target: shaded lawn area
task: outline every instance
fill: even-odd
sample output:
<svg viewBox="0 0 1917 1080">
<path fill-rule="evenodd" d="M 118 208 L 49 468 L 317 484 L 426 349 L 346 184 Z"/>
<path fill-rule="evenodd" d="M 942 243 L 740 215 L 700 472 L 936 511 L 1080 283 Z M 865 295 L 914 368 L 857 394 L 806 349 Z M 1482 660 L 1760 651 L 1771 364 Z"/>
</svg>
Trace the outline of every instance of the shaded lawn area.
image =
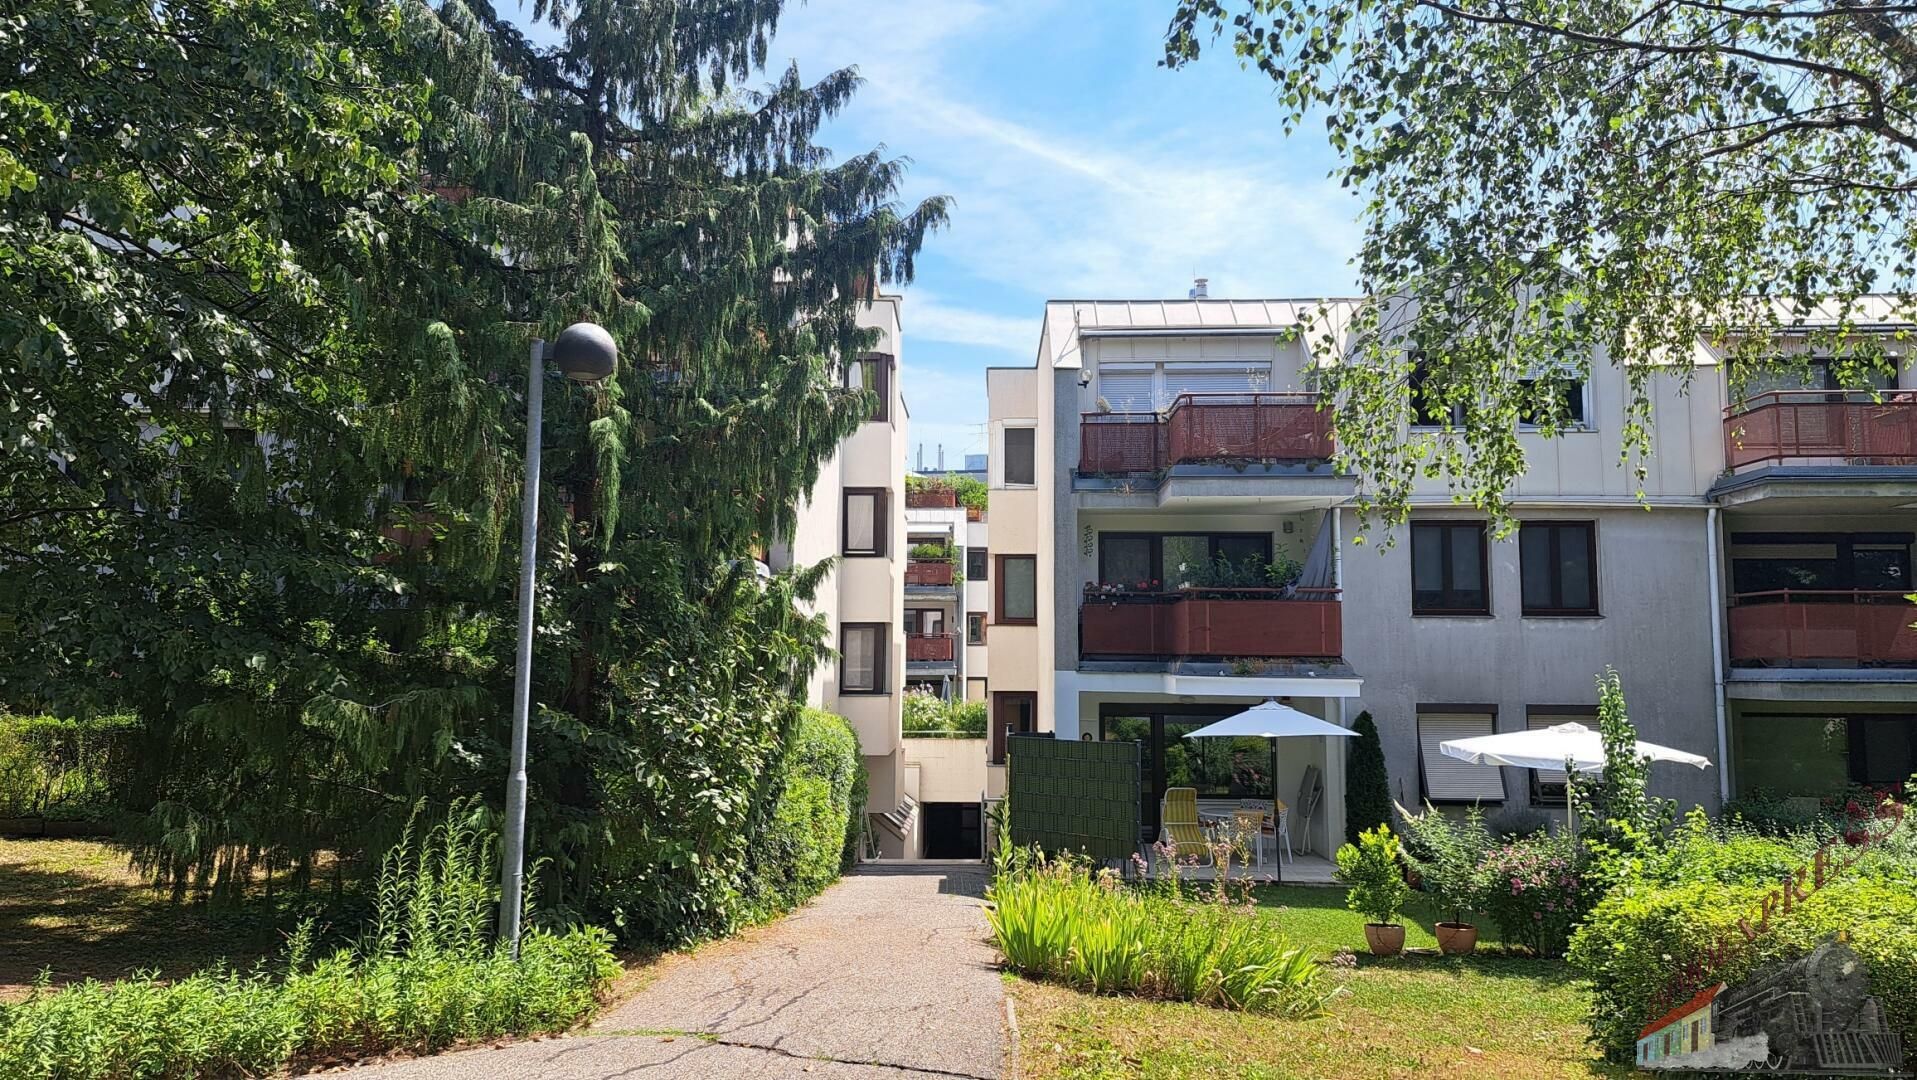
<svg viewBox="0 0 1917 1080">
<path fill-rule="evenodd" d="M 1258 901 L 1293 942 L 1328 957 L 1342 949 L 1360 952 L 1355 968 L 1332 966 L 1329 975 L 1347 989 L 1324 1018 L 1287 1021 L 1186 1004 L 1094 995 L 1008 976 L 1008 990 L 1016 1000 L 1024 1075 L 1039 1080 L 1100 1080 L 1137 1076 L 1155 1080 L 1422 1077 L 1582 1077 L 1630 1075 L 1631 1070 L 1602 1064 L 1587 1044 L 1583 1017 L 1589 1001 L 1566 964 L 1504 953 L 1492 928 L 1483 927 L 1479 954 L 1458 959 L 1429 954 L 1378 960 L 1365 953 L 1361 917 L 1344 908 L 1342 889 L 1283 886 L 1259 889 Z M 1407 948 L 1436 948 L 1429 926 L 1438 916 L 1427 907 L 1415 906 L 1407 915 Z"/>
<path fill-rule="evenodd" d="M 277 959 L 286 933 L 295 926 L 304 912 L 321 906 L 322 893 L 214 907 L 194 902 L 177 903 L 147 885 L 129 867 L 124 851 L 100 841 L 69 839 L 0 839 L 0 1001 L 21 997 L 44 968 L 56 985 L 88 978 L 115 979 L 140 970 L 157 970 L 163 978 L 179 977 L 223 959 L 244 966 L 264 958 Z"/>
</svg>

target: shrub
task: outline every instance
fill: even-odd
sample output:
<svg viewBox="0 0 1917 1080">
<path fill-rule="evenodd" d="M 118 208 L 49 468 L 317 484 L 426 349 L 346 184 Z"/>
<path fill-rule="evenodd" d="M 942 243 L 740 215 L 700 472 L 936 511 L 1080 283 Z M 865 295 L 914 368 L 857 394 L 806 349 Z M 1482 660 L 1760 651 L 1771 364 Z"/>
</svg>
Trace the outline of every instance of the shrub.
<svg viewBox="0 0 1917 1080">
<path fill-rule="evenodd" d="M 1542 836 L 1503 844 L 1491 850 L 1485 858 L 1481 909 L 1497 923 L 1506 945 L 1525 945 L 1542 957 L 1562 956 L 1569 936 L 1590 903 L 1578 846 L 1566 838 Z"/>
<path fill-rule="evenodd" d="M 1400 860 L 1400 843 L 1387 826 L 1380 825 L 1362 833 L 1357 844 L 1345 844 L 1336 853 L 1335 880 L 1347 887 L 1347 906 L 1375 924 L 1389 924 L 1397 922 L 1410 893 Z"/>
<path fill-rule="evenodd" d="M 1628 716 L 1620 677 L 1609 667 L 1599 679 L 1598 725 L 1606 762 L 1598 773 L 1571 772 L 1567 790 L 1578 817 L 1586 844 L 1607 850 L 1625 859 L 1658 845 L 1674 819 L 1676 801 L 1653 797 L 1648 793 L 1649 763 L 1636 753 L 1637 733 Z"/>
<path fill-rule="evenodd" d="M 806 902 L 836 880 L 856 849 L 858 835 L 864 825 L 865 775 L 857 738 L 846 719 L 818 710 L 806 709 L 802 711 L 782 759 L 783 787 L 766 832 L 754 849 L 751 907 L 753 918 L 769 918 Z"/>
<path fill-rule="evenodd" d="M 0 714 L 0 817 L 47 817 L 68 820 L 106 820 L 115 812 L 114 797 L 125 790 L 132 765 L 131 741 L 137 730 L 137 717 L 117 715 L 84 720 Z"/>
<path fill-rule="evenodd" d="M 1374 827 L 1389 825 L 1392 805 L 1387 771 L 1378 730 L 1368 710 L 1360 712 L 1352 726 L 1357 737 L 1352 741 L 1346 762 L 1346 831 L 1348 843 L 1356 843 L 1361 833 Z"/>
<path fill-rule="evenodd" d="M 946 701 L 931 693 L 917 692 L 907 694 L 903 699 L 902 729 L 904 734 L 943 736 L 957 735 L 984 737 L 987 725 L 986 706 L 985 702 Z"/>
<path fill-rule="evenodd" d="M 1171 891 L 1123 885 L 1109 872 L 1094 876 L 1084 862 L 1066 859 L 1034 864 L 997 877 L 991 887 L 988 916 L 997 946 L 1010 967 L 1033 977 L 1055 980 L 1098 993 L 1125 993 L 1291 1017 L 1318 1016 L 1337 990 L 1327 985 L 1322 966 L 1304 950 L 1289 945 L 1267 914 L 1233 904 L 1187 902 Z"/>
<path fill-rule="evenodd" d="M 1487 816 L 1485 825 L 1497 840 L 1508 840 L 1524 838 L 1548 832 L 1550 827 L 1550 817 L 1542 811 L 1528 806 L 1507 806 Z"/>
<path fill-rule="evenodd" d="M 166 984 L 147 974 L 113 983 L 90 981 L 56 991 L 41 985 L 25 1002 L 0 1007 L 0 1076 L 67 1080 L 271 1073 L 298 1061 L 406 1049 L 435 1050 L 464 1039 L 565 1030 L 589 1014 L 618 968 L 603 930 L 531 931 L 523 936 L 517 960 L 490 940 L 496 871 L 489 839 L 472 827 L 473 806 L 459 807 L 414 847 L 411 828 L 382 864 L 375 921 L 361 942 L 307 965 L 310 924 L 293 937 L 283 978 L 261 967 L 245 973 L 221 967 Z"/>
<path fill-rule="evenodd" d="M 1403 816 L 1406 839 L 1402 850 L 1406 863 L 1419 874 L 1422 890 L 1433 897 L 1441 908 L 1450 912 L 1452 923 L 1463 923 L 1466 912 L 1479 908 L 1487 880 L 1486 860 L 1494 844 L 1481 811 L 1473 805 L 1462 820 L 1450 819 L 1427 803 L 1423 814 Z"/>
</svg>

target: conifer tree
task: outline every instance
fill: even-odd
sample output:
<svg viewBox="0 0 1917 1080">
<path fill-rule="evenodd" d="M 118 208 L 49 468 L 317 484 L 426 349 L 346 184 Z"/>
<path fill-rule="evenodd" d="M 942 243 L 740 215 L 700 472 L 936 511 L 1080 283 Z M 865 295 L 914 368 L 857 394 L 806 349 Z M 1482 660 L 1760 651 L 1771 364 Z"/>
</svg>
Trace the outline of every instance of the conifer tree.
<svg viewBox="0 0 1917 1080">
<path fill-rule="evenodd" d="M 1391 801 L 1387 771 L 1379 733 L 1367 709 L 1358 715 L 1352 726 L 1355 734 L 1346 762 L 1346 824 L 1347 842 L 1355 844 L 1360 834 L 1376 826 L 1389 825 L 1391 820 Z"/>
</svg>

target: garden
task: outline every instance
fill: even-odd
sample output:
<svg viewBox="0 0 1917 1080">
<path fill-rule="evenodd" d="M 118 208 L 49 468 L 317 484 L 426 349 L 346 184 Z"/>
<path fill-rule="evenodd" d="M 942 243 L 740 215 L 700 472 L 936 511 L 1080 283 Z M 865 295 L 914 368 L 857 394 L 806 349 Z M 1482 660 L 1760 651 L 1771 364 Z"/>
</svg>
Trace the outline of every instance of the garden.
<svg viewBox="0 0 1917 1080">
<path fill-rule="evenodd" d="M 1212 881 L 1188 884 L 1166 850 L 1149 876 L 1096 869 L 1072 858 L 998 849 L 992 893 L 992 931 L 1014 981 L 1027 1074 L 1042 1077 L 1621 1075 L 1630 1071 L 1642 1030 L 1702 989 L 1742 979 L 1763 963 L 1797 957 L 1838 936 L 1867 963 L 1884 1018 L 1908 1045 L 1917 1045 L 1917 830 L 1903 826 L 1903 808 L 1916 792 L 1859 792 L 1802 823 L 1743 816 L 1735 804 L 1715 821 L 1698 809 L 1677 821 L 1674 803 L 1651 796 L 1618 679 L 1600 679 L 1604 768 L 1569 780 L 1577 833 L 1532 822 L 1395 806 L 1358 784 L 1353 809 L 1369 801 L 1377 818 L 1350 822 L 1355 838 L 1336 853 L 1338 889 L 1258 886 L 1231 879 L 1230 846 L 1221 844 Z"/>
</svg>

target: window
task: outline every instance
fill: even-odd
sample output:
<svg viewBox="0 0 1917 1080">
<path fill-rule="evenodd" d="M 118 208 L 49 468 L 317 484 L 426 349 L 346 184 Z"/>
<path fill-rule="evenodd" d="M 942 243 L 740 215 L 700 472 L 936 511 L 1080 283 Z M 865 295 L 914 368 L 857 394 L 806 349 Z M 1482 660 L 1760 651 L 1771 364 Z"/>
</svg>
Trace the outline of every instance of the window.
<svg viewBox="0 0 1917 1080">
<path fill-rule="evenodd" d="M 1518 380 L 1523 395 L 1519 408 L 1519 422 L 1521 426 L 1538 426 L 1548 415 L 1547 410 L 1541 407 L 1539 399 L 1542 394 L 1556 393 L 1562 404 L 1562 412 L 1556 417 L 1562 426 L 1583 426 L 1586 422 L 1586 388 L 1583 380 L 1565 377 L 1545 380 L 1535 379 Z M 1547 384 L 1543 392 L 1538 389 L 1539 383 Z"/>
<path fill-rule="evenodd" d="M 1273 541 L 1270 533 L 1135 534 L 1125 533 L 1100 533 L 1099 538 L 1099 583 L 1140 591 L 1173 591 L 1193 567 L 1223 558 L 1237 565 L 1248 561 L 1269 564 Z"/>
<path fill-rule="evenodd" d="M 1593 730 L 1598 729 L 1595 708 L 1582 706 L 1555 707 L 1551 706 L 1532 706 L 1527 711 L 1527 730 L 1539 730 L 1565 723 L 1579 723 Z M 1530 769 L 1530 800 L 1534 805 L 1563 806 L 1568 803 L 1567 776 L 1562 769 Z"/>
<path fill-rule="evenodd" d="M 1499 766 L 1472 764 L 1443 754 L 1439 747 L 1446 741 L 1492 734 L 1495 726 L 1494 714 L 1488 711 L 1463 711 L 1426 711 L 1421 707 L 1418 717 L 1421 775 L 1424 797 L 1434 803 L 1501 802 L 1505 797 Z"/>
<path fill-rule="evenodd" d="M 945 630 L 944 613 L 941 609 L 919 609 L 907 608 L 904 612 L 905 627 L 908 634 L 924 636 L 931 636 L 943 634 Z"/>
<path fill-rule="evenodd" d="M 1004 431 L 1005 460 L 1003 482 L 1007 485 L 1035 485 L 1035 429 L 1030 427 L 1007 427 Z"/>
<path fill-rule="evenodd" d="M 1893 603 L 1910 590 L 1912 533 L 1738 533 L 1731 536 L 1729 549 L 1733 590 L 1739 594 L 1777 593 L 1783 590 L 1873 591 L 1894 593 Z M 1753 599 L 1784 599 L 1778 596 Z"/>
<path fill-rule="evenodd" d="M 997 571 L 996 621 L 1002 624 L 1035 624 L 1037 610 L 1036 557 L 1031 555 L 1001 555 L 996 557 Z"/>
<path fill-rule="evenodd" d="M 857 388 L 862 388 L 873 393 L 877 399 L 872 412 L 867 419 L 871 421 L 889 421 L 891 356 L 883 354 L 871 354 L 848 365 L 848 385 Z"/>
<path fill-rule="evenodd" d="M 988 580 L 989 555 L 987 547 L 967 547 L 966 552 L 966 576 L 968 580 L 982 582 Z"/>
<path fill-rule="evenodd" d="M 1173 405 L 1181 394 L 1240 394 L 1262 392 L 1271 387 L 1271 364 L 1267 361 L 1250 361 L 1240 364 L 1222 365 L 1215 360 L 1196 363 L 1178 361 L 1164 362 L 1123 361 L 1099 365 L 1097 372 L 1097 398 L 1114 413 L 1142 413 Z"/>
<path fill-rule="evenodd" d="M 1001 763 L 1005 761 L 1010 735 L 1030 733 L 1036 730 L 1036 694 L 1028 692 L 997 692 L 992 694 L 993 723 L 991 733 L 990 760 L 994 763 Z"/>
<path fill-rule="evenodd" d="M 1412 369 L 1408 378 L 1408 388 L 1413 427 L 1441 427 L 1448 423 L 1453 428 L 1463 427 L 1465 418 L 1465 409 L 1463 403 L 1443 404 L 1427 399 L 1427 388 L 1430 370 L 1422 354 L 1414 354 Z"/>
<path fill-rule="evenodd" d="M 1487 536 L 1482 522 L 1414 522 L 1411 528 L 1413 615 L 1489 615 Z"/>
<path fill-rule="evenodd" d="M 882 694 L 887 692 L 885 661 L 889 634 L 884 624 L 848 624 L 841 625 L 840 642 L 841 657 L 840 678 L 840 692 L 846 694 Z"/>
<path fill-rule="evenodd" d="M 985 636 L 986 614 L 979 612 L 968 612 L 966 618 L 966 639 L 968 645 L 985 645 Z"/>
<path fill-rule="evenodd" d="M 884 489 L 847 489 L 844 494 L 843 519 L 843 553 L 848 556 L 882 556 L 886 553 L 888 492 Z"/>
<path fill-rule="evenodd" d="M 1598 609 L 1594 524 L 1590 522 L 1524 522 L 1520 528 L 1520 550 L 1523 614 L 1528 615 L 1597 615 Z"/>
</svg>

